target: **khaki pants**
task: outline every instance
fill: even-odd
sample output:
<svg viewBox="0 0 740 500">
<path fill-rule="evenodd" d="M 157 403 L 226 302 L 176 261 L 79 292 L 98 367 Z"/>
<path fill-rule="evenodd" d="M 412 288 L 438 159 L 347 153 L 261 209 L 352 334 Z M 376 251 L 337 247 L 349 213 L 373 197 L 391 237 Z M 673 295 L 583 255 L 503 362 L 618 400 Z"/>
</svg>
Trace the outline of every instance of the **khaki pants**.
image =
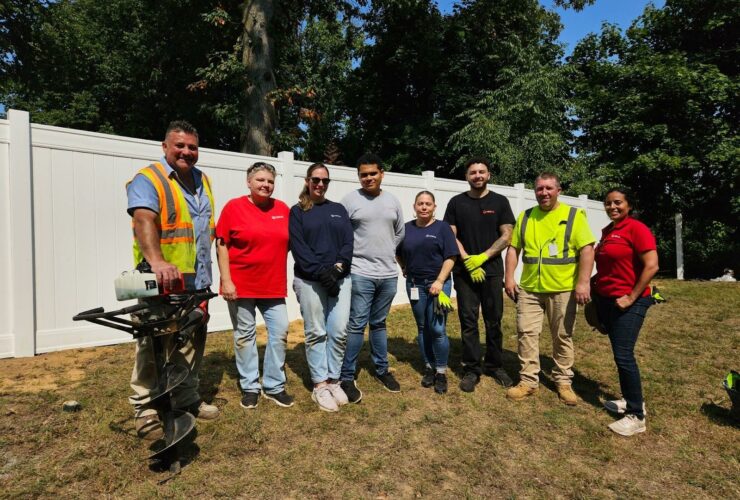
<svg viewBox="0 0 740 500">
<path fill-rule="evenodd" d="M 199 380 L 198 373 L 205 349 L 207 325 L 198 325 L 190 340 L 181 349 L 175 349 L 174 341 L 175 335 L 166 335 L 162 336 L 165 352 L 169 354 L 169 361 L 175 364 L 185 366 L 190 370 L 188 377 L 171 392 L 171 401 L 173 408 L 183 408 L 199 401 L 200 397 L 198 393 Z M 135 358 L 130 384 L 134 394 L 129 397 L 129 403 L 133 405 L 137 417 L 156 414 L 156 410 L 148 407 L 152 397 L 158 395 L 157 391 L 158 387 L 154 354 L 151 338 L 144 337 L 137 340 Z"/>
<path fill-rule="evenodd" d="M 573 377 L 574 349 L 572 337 L 574 328 L 577 307 L 574 291 L 550 293 L 533 293 L 520 289 L 517 304 L 518 353 L 521 366 L 520 377 L 522 383 L 533 388 L 538 387 L 540 370 L 539 353 L 539 339 L 545 314 L 547 315 L 552 338 L 554 367 L 552 371 L 554 383 L 570 385 Z"/>
</svg>

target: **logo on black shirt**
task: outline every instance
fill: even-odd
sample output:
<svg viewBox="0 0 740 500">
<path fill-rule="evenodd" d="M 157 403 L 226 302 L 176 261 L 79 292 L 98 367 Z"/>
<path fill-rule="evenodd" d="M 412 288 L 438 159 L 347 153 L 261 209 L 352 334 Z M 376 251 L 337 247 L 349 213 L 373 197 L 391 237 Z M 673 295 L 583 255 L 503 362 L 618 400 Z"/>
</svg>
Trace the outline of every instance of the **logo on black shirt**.
<svg viewBox="0 0 740 500">
<path fill-rule="evenodd" d="M 496 213 L 495 210 L 489 209 L 482 209 L 481 212 L 482 215 L 492 215 Z"/>
</svg>

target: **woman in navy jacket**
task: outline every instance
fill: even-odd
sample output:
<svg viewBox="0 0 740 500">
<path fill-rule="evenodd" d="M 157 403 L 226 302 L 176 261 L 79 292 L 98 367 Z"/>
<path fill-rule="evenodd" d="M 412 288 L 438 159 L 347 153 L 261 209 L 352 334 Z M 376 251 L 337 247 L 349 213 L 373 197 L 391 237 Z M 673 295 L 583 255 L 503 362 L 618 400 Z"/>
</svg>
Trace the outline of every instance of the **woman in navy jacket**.
<svg viewBox="0 0 740 500">
<path fill-rule="evenodd" d="M 349 275 L 353 250 L 353 231 L 346 209 L 340 204 L 327 200 L 325 196 L 330 182 L 328 169 L 322 163 L 315 163 L 308 168 L 303 189 L 298 203 L 291 208 L 289 221 L 290 247 L 295 262 L 294 271 L 294 289 L 298 299 L 304 323 L 306 356 L 314 386 L 312 397 L 322 411 L 334 412 L 349 401 L 339 384 L 339 378 L 347 332 L 346 328 L 349 319 L 351 292 L 351 279 Z"/>
</svg>

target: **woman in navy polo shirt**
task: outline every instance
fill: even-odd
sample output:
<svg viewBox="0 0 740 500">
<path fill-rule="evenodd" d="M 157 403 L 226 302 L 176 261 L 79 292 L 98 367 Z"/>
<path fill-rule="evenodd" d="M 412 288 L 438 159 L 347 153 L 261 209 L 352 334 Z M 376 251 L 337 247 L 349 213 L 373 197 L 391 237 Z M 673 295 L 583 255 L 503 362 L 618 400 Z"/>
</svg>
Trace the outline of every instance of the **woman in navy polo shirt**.
<svg viewBox="0 0 740 500">
<path fill-rule="evenodd" d="M 608 426 L 611 430 L 621 435 L 629 436 L 646 431 L 645 413 L 639 369 L 634 354 L 634 348 L 647 311 L 652 302 L 649 284 L 658 270 L 658 257 L 655 239 L 649 228 L 631 216 L 633 205 L 629 192 L 622 188 L 615 188 L 608 192 L 604 204 L 606 212 L 612 222 L 602 230 L 602 237 L 596 249 L 595 257 L 597 272 L 593 279 L 594 300 L 596 304 L 600 321 L 608 333 L 618 371 L 623 399 L 604 402 L 605 409 L 624 417 Z"/>
<path fill-rule="evenodd" d="M 416 219 L 406 223 L 404 239 L 397 249 L 397 257 L 406 278 L 406 287 L 418 329 L 417 339 L 426 368 L 421 384 L 425 387 L 434 386 L 435 392 L 442 394 L 447 392 L 447 379 L 446 374 L 449 351 L 449 340 L 446 333 L 446 312 L 438 315 L 434 310 L 434 297 L 443 292 L 448 298 L 451 292 L 450 274 L 459 252 L 454 235 L 448 223 L 435 219 L 434 214 L 436 207 L 434 195 L 428 191 L 421 191 L 415 198 L 414 208 Z"/>
</svg>

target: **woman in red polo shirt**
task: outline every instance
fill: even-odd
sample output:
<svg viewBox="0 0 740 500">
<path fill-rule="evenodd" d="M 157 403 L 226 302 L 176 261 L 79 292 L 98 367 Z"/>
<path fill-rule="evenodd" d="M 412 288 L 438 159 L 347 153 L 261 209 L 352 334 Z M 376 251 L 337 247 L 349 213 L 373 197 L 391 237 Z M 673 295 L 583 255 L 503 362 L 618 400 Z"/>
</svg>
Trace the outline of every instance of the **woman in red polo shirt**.
<svg viewBox="0 0 740 500">
<path fill-rule="evenodd" d="M 606 212 L 612 222 L 602 230 L 602 236 L 595 253 L 597 273 L 593 279 L 594 298 L 601 322 L 607 330 L 618 371 L 623 399 L 604 402 L 605 409 L 625 417 L 609 425 L 610 430 L 627 437 L 646 430 L 644 406 L 639 369 L 634 354 L 635 345 L 648 308 L 652 303 L 649 284 L 658 269 L 658 257 L 655 238 L 648 227 L 631 216 L 633 205 L 629 192 L 621 187 L 608 191 L 604 204 Z"/>
</svg>

